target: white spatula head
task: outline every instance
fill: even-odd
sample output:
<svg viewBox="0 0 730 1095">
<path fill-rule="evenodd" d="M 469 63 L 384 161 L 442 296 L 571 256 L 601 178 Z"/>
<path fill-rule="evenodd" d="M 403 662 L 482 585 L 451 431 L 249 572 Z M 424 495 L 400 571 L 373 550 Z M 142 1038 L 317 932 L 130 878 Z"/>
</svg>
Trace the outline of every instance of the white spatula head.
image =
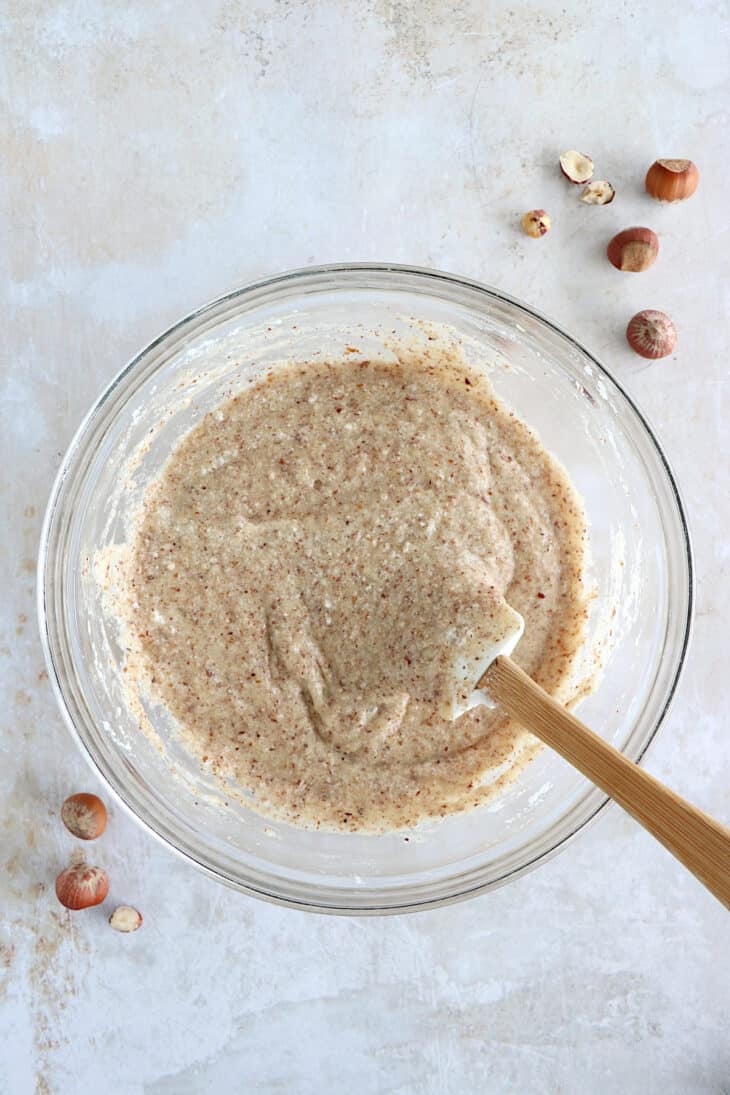
<svg viewBox="0 0 730 1095">
<path fill-rule="evenodd" d="M 453 670 L 455 685 L 448 717 L 454 720 L 478 705 L 497 706 L 484 690 L 477 688 L 477 683 L 495 659 L 501 655 L 507 656 L 512 654 L 524 632 L 524 618 L 504 601 L 496 610 L 493 620 L 490 619 L 489 638 L 482 634 L 465 636 L 457 646 L 453 662 Z"/>
</svg>

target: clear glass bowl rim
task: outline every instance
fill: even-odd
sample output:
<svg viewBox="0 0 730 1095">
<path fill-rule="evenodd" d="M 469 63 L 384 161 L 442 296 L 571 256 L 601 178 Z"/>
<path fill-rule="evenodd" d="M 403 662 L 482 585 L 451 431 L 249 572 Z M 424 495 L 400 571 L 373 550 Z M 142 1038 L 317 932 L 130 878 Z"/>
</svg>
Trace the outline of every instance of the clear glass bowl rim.
<svg viewBox="0 0 730 1095">
<path fill-rule="evenodd" d="M 149 818 L 142 816 L 128 801 L 100 761 L 70 709 L 53 652 L 47 601 L 48 565 L 58 518 L 70 472 L 94 424 L 113 398 L 142 382 L 145 362 L 162 343 L 178 344 L 180 335 L 199 336 L 207 320 L 218 318 L 228 305 L 246 298 L 272 292 L 274 298 L 290 287 L 319 291 L 349 288 L 374 288 L 363 281 L 343 285 L 337 280 L 343 276 L 382 279 L 384 289 L 389 275 L 416 283 L 390 286 L 413 292 L 425 284 L 438 295 L 439 286 L 465 290 L 512 307 L 566 341 L 588 361 L 634 412 L 659 460 L 677 508 L 687 570 L 687 606 L 676 670 L 654 724 L 634 757 L 637 764 L 642 761 L 669 710 L 684 669 L 693 626 L 694 582 L 693 552 L 686 511 L 672 468 L 646 416 L 603 364 L 560 325 L 516 297 L 475 280 L 439 270 L 395 263 L 340 263 L 298 268 L 247 283 L 207 303 L 180 319 L 143 348 L 111 380 L 83 418 L 64 455 L 49 496 L 41 532 L 37 576 L 37 612 L 43 652 L 53 691 L 65 722 L 86 759 L 124 810 L 164 845 L 212 877 L 240 891 L 277 904 L 308 911 L 351 915 L 390 914 L 444 906 L 502 886 L 554 856 L 596 819 L 610 801 L 608 796 L 594 788 L 597 798 L 590 810 L 549 846 L 505 874 L 449 893 L 396 904 L 341 904 L 306 898 L 296 886 L 289 895 L 269 891 L 241 878 L 232 877 L 174 841 L 172 837 L 158 830 Z"/>
</svg>

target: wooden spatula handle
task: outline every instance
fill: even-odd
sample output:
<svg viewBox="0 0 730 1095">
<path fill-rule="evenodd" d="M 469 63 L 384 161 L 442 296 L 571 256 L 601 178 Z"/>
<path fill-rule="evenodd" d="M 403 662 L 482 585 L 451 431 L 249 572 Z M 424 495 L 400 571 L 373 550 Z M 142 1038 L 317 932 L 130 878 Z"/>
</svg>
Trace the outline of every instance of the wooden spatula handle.
<svg viewBox="0 0 730 1095">
<path fill-rule="evenodd" d="M 515 719 L 555 750 L 618 803 L 655 837 L 708 888 L 730 910 L 730 830 L 694 807 L 624 756 L 587 727 L 547 694 L 508 657 L 500 656 L 492 664 L 478 683 Z"/>
</svg>

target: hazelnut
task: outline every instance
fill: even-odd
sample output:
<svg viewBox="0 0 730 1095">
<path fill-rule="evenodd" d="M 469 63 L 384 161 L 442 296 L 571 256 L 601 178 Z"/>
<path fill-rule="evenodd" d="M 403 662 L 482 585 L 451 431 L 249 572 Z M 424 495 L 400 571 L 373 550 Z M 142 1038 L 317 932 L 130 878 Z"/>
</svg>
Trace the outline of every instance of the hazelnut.
<svg viewBox="0 0 730 1095">
<path fill-rule="evenodd" d="M 685 159 L 660 159 L 654 162 L 647 173 L 645 183 L 646 191 L 657 200 L 664 202 L 676 202 L 684 200 L 692 196 L 696 190 L 699 182 L 699 173 L 697 168 L 691 160 Z"/>
<path fill-rule="evenodd" d="M 73 910 L 78 910 L 98 905 L 106 898 L 109 887 L 109 880 L 106 872 L 98 867 L 94 867 L 82 862 L 68 867 L 58 875 L 55 885 L 56 894 L 59 902 L 67 908 Z"/>
<path fill-rule="evenodd" d="M 83 840 L 92 840 L 98 838 L 103 832 L 106 826 L 107 814 L 104 804 L 96 795 L 89 793 L 77 793 L 67 798 L 61 808 L 61 818 L 67 829 L 76 837 Z"/>
<path fill-rule="evenodd" d="M 641 311 L 634 315 L 627 326 L 626 335 L 628 343 L 635 352 L 644 358 L 655 359 L 666 357 L 674 350 L 677 340 L 677 334 L 675 326 L 669 317 L 661 311 L 649 309 Z"/>
<path fill-rule="evenodd" d="M 550 229 L 552 221 L 544 209 L 534 209 L 524 214 L 521 219 L 521 224 L 524 232 L 529 236 L 533 238 L 539 238 L 545 235 Z"/>
<path fill-rule="evenodd" d="M 111 927 L 117 931 L 127 933 L 133 932 L 137 930 L 141 927 L 143 920 L 142 916 L 137 909 L 130 906 L 122 905 L 116 907 L 109 918 L 109 923 Z"/>
<path fill-rule="evenodd" d="M 655 232 L 645 227 L 631 227 L 617 234 L 608 244 L 607 255 L 610 262 L 619 270 L 631 272 L 641 272 L 652 266 L 658 254 L 659 242 Z"/>
<path fill-rule="evenodd" d="M 592 159 L 584 154 L 574 150 L 570 150 L 561 154 L 559 161 L 562 173 L 572 182 L 578 184 L 586 183 L 592 178 L 594 167 Z"/>
<path fill-rule="evenodd" d="M 615 194 L 615 190 L 611 183 L 607 180 L 591 181 L 583 190 L 580 196 L 581 201 L 588 204 L 599 205 L 606 205 L 613 201 Z"/>
</svg>

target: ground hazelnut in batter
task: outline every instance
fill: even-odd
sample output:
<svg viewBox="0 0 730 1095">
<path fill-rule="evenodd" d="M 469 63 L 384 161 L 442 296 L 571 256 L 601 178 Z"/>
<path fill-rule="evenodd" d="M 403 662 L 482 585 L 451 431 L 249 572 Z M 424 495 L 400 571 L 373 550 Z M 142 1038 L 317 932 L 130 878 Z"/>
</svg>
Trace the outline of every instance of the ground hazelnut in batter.
<svg viewBox="0 0 730 1095">
<path fill-rule="evenodd" d="M 582 507 L 564 471 L 523 423 L 498 402 L 486 380 L 449 352 L 412 352 L 390 362 L 358 359 L 280 366 L 219 407 L 182 439 L 146 495 L 128 563 L 124 604 L 129 669 L 136 684 L 173 715 L 184 743 L 204 764 L 240 788 L 261 812 L 305 826 L 383 831 L 470 808 L 487 798 L 528 759 L 534 740 L 495 711 L 481 705 L 454 719 L 460 696 L 454 665 L 496 641 L 505 630 L 508 604 L 524 616 L 526 630 L 514 657 L 546 690 L 563 698 L 587 617 L 583 580 L 585 525 Z"/>
</svg>

